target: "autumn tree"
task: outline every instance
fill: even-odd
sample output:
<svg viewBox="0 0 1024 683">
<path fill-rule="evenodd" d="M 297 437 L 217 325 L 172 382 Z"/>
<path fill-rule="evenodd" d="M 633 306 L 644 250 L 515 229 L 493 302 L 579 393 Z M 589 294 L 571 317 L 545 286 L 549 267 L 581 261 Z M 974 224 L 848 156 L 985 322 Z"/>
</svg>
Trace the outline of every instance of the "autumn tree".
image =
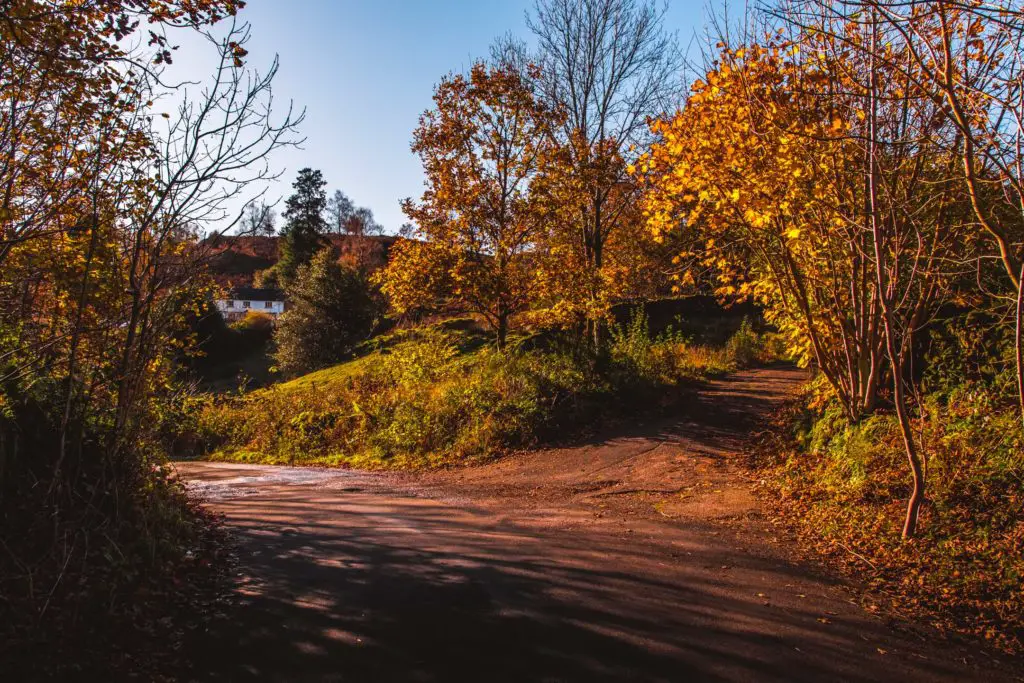
<svg viewBox="0 0 1024 683">
<path fill-rule="evenodd" d="M 663 266 L 656 257 L 659 247 L 641 227 L 638 183 L 627 171 L 628 166 L 612 142 L 607 142 L 585 153 L 581 148 L 589 144 L 578 134 L 568 144 L 558 143 L 548 155 L 533 189 L 544 216 L 545 231 L 537 239 L 537 276 L 543 294 L 531 315 L 541 324 L 581 329 L 587 332 L 586 338 L 601 352 L 599 330 L 611 307 L 620 299 L 640 297 L 658 288 L 653 283 L 665 276 Z M 596 242 L 581 233 L 581 217 L 588 209 L 592 188 L 602 186 L 601 210 L 605 229 Z M 578 154 L 591 154 L 589 164 L 577 164 Z"/>
<path fill-rule="evenodd" d="M 954 159 L 947 150 L 956 130 L 945 122 L 933 99 L 918 96 L 904 79 L 877 79 L 875 64 L 850 47 L 851 42 L 873 39 L 860 25 L 850 21 L 830 28 L 843 32 L 841 41 L 822 31 L 802 33 L 791 41 L 770 37 L 765 44 L 725 49 L 703 80 L 697 82 L 683 111 L 654 125 L 661 139 L 638 166 L 650 184 L 644 208 L 648 224 L 657 236 L 687 230 L 694 238 L 681 259 L 710 270 L 720 280 L 719 294 L 754 296 L 766 306 L 767 315 L 790 339 L 794 349 L 823 373 L 851 421 L 875 411 L 880 387 L 888 376 L 915 483 L 903 533 L 913 536 L 924 488 L 919 459 L 909 426 L 905 384 L 914 333 L 943 299 L 968 223 L 963 196 L 953 178 Z"/>
<path fill-rule="evenodd" d="M 535 294 L 532 247 L 543 226 L 531 188 L 543 158 L 551 147 L 552 112 L 534 97 L 533 84 L 512 68 L 475 63 L 468 75 L 447 76 L 437 87 L 434 96 L 435 107 L 422 115 L 412 146 L 423 162 L 427 188 L 419 202 L 406 200 L 402 207 L 416 226 L 411 242 L 398 247 L 381 277 L 383 289 L 398 311 L 405 311 L 434 296 L 442 286 L 452 301 L 484 317 L 493 329 L 499 348 L 505 345 L 511 317 L 528 307 Z"/>
<path fill-rule="evenodd" d="M 858 0 L 841 9 L 817 0 L 807 5 L 788 9 L 793 23 L 836 22 L 857 12 L 862 22 L 870 21 L 877 40 L 853 42 L 852 47 L 883 69 L 894 72 L 918 92 L 942 105 L 942 115 L 958 132 L 950 151 L 958 156 L 958 164 L 978 228 L 978 236 L 988 243 L 992 259 L 1000 268 L 998 290 L 1009 292 L 1004 305 L 1016 320 L 1015 330 L 1018 403 L 1024 418 L 1024 252 L 1021 248 L 1024 237 L 1020 217 L 1024 211 L 1024 168 L 1021 164 L 1021 146 L 1024 141 L 1024 100 L 1021 95 L 1024 78 L 1024 11 L 1017 2 L 958 2 L 935 0 L 905 6 L 872 0 Z"/>
<path fill-rule="evenodd" d="M 235 208 L 250 201 L 251 184 L 273 178 L 267 156 L 291 142 L 299 116 L 277 112 L 270 105 L 276 63 L 261 73 L 245 64 L 247 27 L 230 21 L 208 29 L 243 5 L 231 0 L 128 2 L 16 0 L 4 3 L 0 25 L 0 148 L 0 412 L 0 515 L 10 523 L 0 530 L 0 574 L 17 577 L 29 564 L 34 577 L 52 587 L 46 596 L 26 583 L 24 590 L 4 593 L 8 605 L 27 608 L 33 629 L 45 625 L 39 605 L 60 599 L 64 584 L 88 591 L 87 582 L 67 577 L 99 561 L 94 547 L 119 547 L 121 555 L 103 590 L 114 590 L 121 568 L 153 561 L 135 553 L 141 528 L 162 545 L 167 517 L 152 514 L 177 504 L 155 472 L 169 448 L 170 405 L 179 387 L 175 363 L 189 343 L 185 331 L 192 313 L 209 294 L 204 268 L 207 245 L 198 238 L 201 231 L 234 229 L 241 217 Z M 164 29 L 186 26 L 200 35 L 198 50 L 213 56 L 211 79 L 184 92 L 164 84 L 159 69 L 173 54 Z"/>
<path fill-rule="evenodd" d="M 381 265 L 384 259 L 384 247 L 377 238 L 383 231 L 383 227 L 375 219 L 371 210 L 366 207 L 359 207 L 342 191 L 336 190 L 327 201 L 327 214 L 330 233 L 344 239 L 335 242 L 340 248 L 341 253 L 340 258 L 350 265 L 367 272 Z"/>
<path fill-rule="evenodd" d="M 243 212 L 239 226 L 241 234 L 265 236 L 274 236 L 276 232 L 276 214 L 272 208 L 264 203 L 253 202 L 248 205 Z"/>
<path fill-rule="evenodd" d="M 286 199 L 283 215 L 287 222 L 282 231 L 281 254 L 277 269 L 279 277 L 286 282 L 294 277 L 299 267 L 309 262 L 316 253 L 325 246 L 324 236 L 328 227 L 324 216 L 327 206 L 326 183 L 321 172 L 307 167 L 300 170 L 296 180 L 293 184 L 293 194 Z"/>
<path fill-rule="evenodd" d="M 415 320 L 424 315 L 443 311 L 453 305 L 466 306 L 456 294 L 453 276 L 458 264 L 457 254 L 455 250 L 432 244 L 417 237 L 411 231 L 398 239 L 390 249 L 387 266 L 373 275 L 373 279 L 387 299 L 392 310 L 404 318 Z"/>
<path fill-rule="evenodd" d="M 239 0 L 157 0 L 145 4 L 128 0 L 85 0 L 76 3 L 59 0 L 10 0 L 3 5 L 0 32 L 0 88 L 5 104 L 0 113 L 0 149 L 4 150 L 0 173 L 0 267 L 16 246 L 38 237 L 50 237 L 60 225 L 75 224 L 67 212 L 81 209 L 82 197 L 90 196 L 90 181 L 121 151 L 128 155 L 137 151 L 140 141 L 128 112 L 148 86 L 146 72 L 120 67 L 132 64 L 156 69 L 171 60 L 172 51 L 165 30 L 170 25 L 198 30 L 234 14 L 245 4 Z M 130 47 L 145 27 L 150 51 Z"/>
<path fill-rule="evenodd" d="M 380 234 L 384 228 L 374 219 L 373 213 L 369 208 L 356 206 L 354 202 L 341 190 L 336 190 L 327 201 L 326 210 L 328 218 L 329 233 L 359 237 Z"/>
<path fill-rule="evenodd" d="M 560 302 L 575 301 L 574 308 L 586 319 L 592 339 L 599 345 L 600 322 L 617 293 L 607 288 L 618 279 L 605 270 L 611 247 L 632 245 L 642 234 L 636 217 L 637 190 L 625 167 L 645 148 L 649 138 L 647 119 L 675 107 L 681 91 L 681 57 L 674 36 L 663 30 L 664 10 L 651 3 L 634 0 L 538 0 L 528 23 L 537 40 L 537 61 L 541 74 L 541 95 L 549 108 L 562 110 L 566 115 L 556 132 L 560 147 L 559 164 L 553 165 L 547 182 L 557 211 L 549 227 L 557 249 L 574 261 L 572 277 L 579 289 Z M 633 231 L 616 242 L 618 231 Z"/>
<path fill-rule="evenodd" d="M 333 234 L 346 234 L 349 230 L 349 222 L 354 213 L 356 208 L 353 202 L 345 193 L 340 190 L 336 190 L 327 200 L 326 204 L 327 220 L 329 232 Z"/>
</svg>

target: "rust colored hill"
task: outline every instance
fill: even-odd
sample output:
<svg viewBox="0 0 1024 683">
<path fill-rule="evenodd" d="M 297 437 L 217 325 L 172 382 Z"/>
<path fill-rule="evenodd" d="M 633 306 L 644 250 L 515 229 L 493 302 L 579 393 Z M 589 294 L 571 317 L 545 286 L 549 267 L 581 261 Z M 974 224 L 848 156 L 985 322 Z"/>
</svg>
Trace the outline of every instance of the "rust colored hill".
<svg viewBox="0 0 1024 683">
<path fill-rule="evenodd" d="M 252 286 L 256 273 L 271 267 L 276 264 L 280 256 L 280 236 L 225 235 L 207 239 L 206 244 L 211 250 L 209 269 L 216 283 L 224 287 Z M 390 248 L 398 238 L 390 235 L 370 236 L 332 235 L 327 238 L 339 254 L 339 260 L 353 264 L 360 263 L 367 264 L 372 271 L 386 264 Z"/>
</svg>

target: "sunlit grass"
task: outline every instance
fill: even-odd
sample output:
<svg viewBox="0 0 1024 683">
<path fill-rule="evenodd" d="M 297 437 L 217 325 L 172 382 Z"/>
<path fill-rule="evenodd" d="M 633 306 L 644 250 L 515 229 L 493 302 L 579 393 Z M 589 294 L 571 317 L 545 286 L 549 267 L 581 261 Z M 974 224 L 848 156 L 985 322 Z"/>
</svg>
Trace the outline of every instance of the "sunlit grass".
<svg viewBox="0 0 1024 683">
<path fill-rule="evenodd" d="M 417 468 L 494 456 L 512 449 L 532 446 L 555 434 L 562 436 L 602 420 L 666 407 L 690 390 L 690 383 L 728 372 L 750 361 L 738 350 L 743 345 L 756 345 L 758 337 L 744 327 L 736 336 L 750 338 L 718 348 L 692 345 L 677 337 L 651 338 L 644 323 L 615 332 L 608 363 L 596 364 L 591 358 L 568 351 L 525 349 L 518 345 L 502 353 L 469 332 L 433 327 L 398 333 L 363 350 L 363 356 L 265 389 L 206 403 L 196 418 L 197 428 L 213 459 L 280 464 L 312 464 L 368 468 Z"/>
</svg>

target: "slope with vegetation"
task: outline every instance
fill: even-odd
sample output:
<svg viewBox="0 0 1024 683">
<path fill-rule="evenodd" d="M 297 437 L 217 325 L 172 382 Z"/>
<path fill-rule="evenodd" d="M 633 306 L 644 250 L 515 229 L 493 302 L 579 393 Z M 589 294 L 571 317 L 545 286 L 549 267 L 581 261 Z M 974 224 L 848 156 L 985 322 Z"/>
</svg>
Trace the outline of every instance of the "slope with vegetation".
<svg viewBox="0 0 1024 683">
<path fill-rule="evenodd" d="M 592 427 L 601 418 L 616 418 L 678 404 L 690 382 L 752 363 L 771 349 L 746 321 L 723 348 L 693 345 L 670 331 L 652 338 L 643 315 L 637 314 L 627 326 L 613 327 L 608 362 L 598 370 L 591 359 L 554 338 L 515 336 L 504 351 L 491 347 L 479 332 L 457 331 L 452 323 L 401 331 L 373 340 L 358 358 L 272 387 L 233 398 L 199 402 L 194 419 L 214 459 L 267 463 L 339 465 L 367 468 L 413 468 L 484 458 Z"/>
<path fill-rule="evenodd" d="M 921 451 L 928 494 L 920 536 L 912 544 L 901 541 L 899 509 L 908 492 L 900 428 L 893 414 L 880 413 L 851 424 L 819 381 L 777 418 L 770 438 L 757 446 L 755 463 L 767 501 L 814 547 L 867 585 L 893 613 L 923 618 L 947 632 L 969 632 L 1007 651 L 1019 651 L 1024 643 L 1024 470 L 1019 412 L 1012 401 L 1013 374 L 1012 343 L 980 344 L 986 330 L 950 320 L 937 335 L 928 356 L 931 363 L 922 380 L 919 409 L 911 424 Z"/>
</svg>

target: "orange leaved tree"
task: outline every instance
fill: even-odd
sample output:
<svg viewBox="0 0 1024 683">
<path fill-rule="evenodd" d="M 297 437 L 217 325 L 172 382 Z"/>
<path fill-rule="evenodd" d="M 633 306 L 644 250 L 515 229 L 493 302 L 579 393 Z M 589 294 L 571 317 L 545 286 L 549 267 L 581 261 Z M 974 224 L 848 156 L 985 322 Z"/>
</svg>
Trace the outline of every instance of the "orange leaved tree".
<svg viewBox="0 0 1024 683">
<path fill-rule="evenodd" d="M 534 97 L 532 77 L 509 66 L 476 63 L 467 75 L 454 75 L 443 79 L 434 94 L 435 107 L 423 114 L 411 148 L 423 159 L 427 188 L 419 202 L 407 199 L 402 208 L 415 224 L 411 243 L 397 247 L 387 269 L 378 278 L 396 310 L 403 312 L 443 294 L 446 299 L 485 318 L 493 328 L 499 348 L 505 345 L 511 316 L 526 309 L 535 295 L 537 283 L 532 274 L 535 240 L 542 225 L 531 186 L 552 143 L 550 129 L 555 115 Z"/>
</svg>

